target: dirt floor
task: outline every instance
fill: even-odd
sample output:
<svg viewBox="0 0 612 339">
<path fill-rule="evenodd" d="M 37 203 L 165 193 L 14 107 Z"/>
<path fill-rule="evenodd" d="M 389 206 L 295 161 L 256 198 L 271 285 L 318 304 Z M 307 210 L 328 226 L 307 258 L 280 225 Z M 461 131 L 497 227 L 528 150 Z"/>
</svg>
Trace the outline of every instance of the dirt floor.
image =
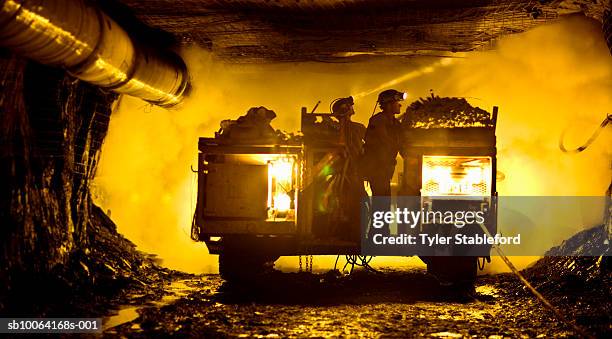
<svg viewBox="0 0 612 339">
<path fill-rule="evenodd" d="M 276 271 L 259 277 L 256 283 L 231 284 L 223 281 L 219 275 L 193 275 L 169 270 L 160 266 L 154 257 L 138 252 L 134 245 L 117 233 L 114 224 L 101 210 L 96 209 L 98 218 L 93 221 L 95 234 L 92 238 L 92 255 L 87 256 L 74 267 L 89 267 L 87 271 L 71 279 L 79 287 L 86 277 L 94 277 L 92 288 L 84 289 L 65 311 L 61 308 L 37 312 L 44 316 L 68 314 L 103 317 L 104 337 L 169 337 L 334 337 L 341 336 L 364 337 L 390 336 L 399 337 L 581 337 L 586 333 L 595 337 L 612 337 L 612 261 L 609 256 L 585 257 L 584 249 L 603 245 L 604 227 L 599 226 L 577 234 L 523 272 L 526 278 L 566 317 L 585 330 L 581 333 L 560 321 L 546 308 L 511 274 L 480 276 L 477 281 L 476 295 L 468 296 L 441 288 L 436 280 L 422 269 L 386 270 L 378 273 L 356 269 L 351 275 L 342 275 L 337 271 L 317 273 L 283 273 Z M 561 257 L 553 252 L 561 248 L 575 256 Z M 24 311 L 10 314 L 36 314 Z M 68 305 L 64 302 L 51 304 Z"/>
<path fill-rule="evenodd" d="M 169 276 L 162 293 L 153 298 L 137 294 L 122 296 L 123 305 L 104 318 L 104 335 L 111 338 L 118 334 L 130 337 L 171 336 L 212 337 L 305 337 L 353 336 L 366 337 L 386 336 L 405 337 L 425 336 L 432 337 L 575 337 L 579 336 L 572 328 L 559 321 L 526 290 L 513 275 L 507 274 L 479 277 L 476 298 L 458 296 L 442 289 L 434 279 L 421 269 L 405 271 L 387 271 L 379 273 L 356 270 L 351 276 L 342 276 L 333 272 L 322 274 L 298 273 L 274 273 L 256 285 L 233 285 L 225 282 L 217 275 Z M 594 294 L 582 293 L 571 293 L 564 287 L 549 291 L 547 297 L 566 315 L 596 337 L 608 337 L 612 333 L 609 286 L 603 295 L 601 289 Z"/>
<path fill-rule="evenodd" d="M 14 317 L 102 317 L 104 337 L 231 337 L 377 337 L 381 336 L 404 337 L 582 337 L 585 333 L 593 337 L 612 338 L 612 262 L 609 255 L 594 257 L 584 256 L 583 250 L 594 244 L 602 244 L 603 226 L 587 230 L 564 242 L 560 247 L 571 248 L 573 256 L 555 256 L 558 248 L 521 273 L 565 316 L 585 331 L 579 332 L 561 321 L 541 303 L 511 274 L 480 276 L 476 282 L 476 295 L 457 294 L 451 289 L 440 287 L 439 282 L 422 269 L 390 270 L 375 272 L 356 269 L 351 275 L 342 275 L 337 271 L 316 273 L 283 273 L 276 271 L 262 275 L 253 283 L 231 284 L 223 281 L 219 275 L 194 275 L 165 269 L 154 256 L 138 252 L 133 244 L 117 233 L 113 223 L 99 210 L 95 210 L 98 218 L 94 219 L 91 252 L 73 256 L 73 264 L 49 276 L 23 276 L 9 294 L 0 298 L 0 315 Z"/>
</svg>

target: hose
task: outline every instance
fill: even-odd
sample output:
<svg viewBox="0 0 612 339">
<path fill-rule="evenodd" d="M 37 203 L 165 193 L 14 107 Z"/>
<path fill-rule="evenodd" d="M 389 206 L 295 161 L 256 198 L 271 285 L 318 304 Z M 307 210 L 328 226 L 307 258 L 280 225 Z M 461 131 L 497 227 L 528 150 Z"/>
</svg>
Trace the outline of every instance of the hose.
<svg viewBox="0 0 612 339">
<path fill-rule="evenodd" d="M 537 291 L 512 263 L 508 257 L 504 254 L 502 249 L 496 244 L 492 244 L 498 254 L 511 271 L 512 273 L 516 275 L 526 288 L 541 302 L 563 323 L 571 327 L 581 336 L 587 338 L 595 338 L 584 329 L 568 319 L 544 297 L 541 293 Z M 480 223 L 478 224 L 487 236 L 492 237 L 489 231 L 484 224 Z"/>
<path fill-rule="evenodd" d="M 356 255 L 345 255 L 346 262 L 342 270 L 343 271 L 350 265 L 349 275 L 352 273 L 355 266 L 360 266 L 371 272 L 380 273 L 380 272 L 369 265 L 374 256 Z M 335 271 L 337 266 L 340 255 L 338 255 L 335 262 L 334 269 Z"/>
<path fill-rule="evenodd" d="M 567 150 L 564 145 L 564 139 L 565 135 L 569 129 L 569 128 L 563 131 L 560 137 L 559 144 L 559 148 L 565 153 L 579 153 L 587 149 L 597 138 L 601 132 L 606 126 L 608 123 L 612 122 L 612 114 L 608 114 L 606 118 L 602 122 L 599 127 L 598 127 L 587 141 L 581 146 L 575 149 L 571 150 Z"/>
</svg>

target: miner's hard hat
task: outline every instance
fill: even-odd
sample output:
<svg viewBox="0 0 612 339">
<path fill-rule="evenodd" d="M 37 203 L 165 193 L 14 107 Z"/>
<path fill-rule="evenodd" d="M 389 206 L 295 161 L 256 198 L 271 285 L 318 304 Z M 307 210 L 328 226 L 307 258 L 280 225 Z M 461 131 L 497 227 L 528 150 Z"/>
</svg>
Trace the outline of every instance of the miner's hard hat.
<svg viewBox="0 0 612 339">
<path fill-rule="evenodd" d="M 354 101 L 352 96 L 347 97 L 335 99 L 333 102 L 331 110 L 333 114 L 343 114 L 343 106 L 349 107 L 354 104 Z"/>
<path fill-rule="evenodd" d="M 402 101 L 406 99 L 407 97 L 407 93 L 398 91 L 393 89 L 389 89 L 382 92 L 378 95 L 378 103 L 382 105 L 383 105 L 388 102 L 395 101 Z"/>
</svg>

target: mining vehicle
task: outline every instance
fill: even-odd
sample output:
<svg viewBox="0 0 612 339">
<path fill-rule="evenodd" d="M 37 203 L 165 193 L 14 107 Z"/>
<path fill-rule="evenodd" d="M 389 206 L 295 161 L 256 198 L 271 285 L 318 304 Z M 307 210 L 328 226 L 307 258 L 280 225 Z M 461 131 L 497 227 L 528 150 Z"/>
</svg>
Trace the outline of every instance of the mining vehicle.
<svg viewBox="0 0 612 339">
<path fill-rule="evenodd" d="M 237 124 L 231 133 L 218 132 L 212 137 L 199 138 L 197 203 L 192 225 L 192 239 L 205 242 L 210 253 L 219 255 L 219 272 L 225 280 L 251 279 L 271 269 L 275 260 L 282 256 L 331 255 L 362 255 L 360 221 L 344 208 L 347 197 L 338 188 L 346 153 L 346 134 L 347 118 L 326 113 L 308 112 L 306 108 L 301 109 L 301 135 L 280 138 L 269 130 L 265 134 L 251 133 L 252 126 L 241 129 Z M 476 119 L 469 118 L 475 111 L 457 113 L 452 108 L 440 113 L 439 98 L 431 98 L 431 106 L 437 111 L 428 116 L 427 102 L 417 107 L 412 119 L 402 121 L 403 142 L 392 190 L 394 195 L 419 196 L 422 207 L 426 208 L 445 203 L 448 199 L 467 198 L 465 203 L 495 215 L 496 179 L 496 145 L 495 128 L 498 108 L 493 108 L 493 114 L 480 110 Z M 419 256 L 427 264 L 429 272 L 451 281 L 469 281 L 475 278 L 480 261 L 486 256 L 443 256 L 433 253 Z M 368 209 L 367 196 L 364 200 L 364 212 Z M 447 124 L 453 119 L 459 121 L 459 125 Z M 443 123 L 431 124 L 436 119 Z"/>
</svg>

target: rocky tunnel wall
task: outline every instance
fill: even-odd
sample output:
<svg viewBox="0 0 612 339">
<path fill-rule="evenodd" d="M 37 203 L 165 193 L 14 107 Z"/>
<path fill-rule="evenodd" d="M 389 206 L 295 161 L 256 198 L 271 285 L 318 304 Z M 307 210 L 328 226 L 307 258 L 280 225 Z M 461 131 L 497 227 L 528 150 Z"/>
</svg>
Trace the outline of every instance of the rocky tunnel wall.
<svg viewBox="0 0 612 339">
<path fill-rule="evenodd" d="M 77 253 L 88 253 L 88 239 L 87 232 L 91 202 L 89 197 L 88 184 L 94 175 L 103 139 L 107 131 L 113 102 L 117 96 L 71 77 L 62 70 L 40 65 L 15 56 L 4 50 L 0 50 L 0 124 L 2 131 L 0 143 L 0 282 L 7 290 L 19 282 L 20 276 L 55 276 L 71 267 L 71 260 Z"/>
</svg>

